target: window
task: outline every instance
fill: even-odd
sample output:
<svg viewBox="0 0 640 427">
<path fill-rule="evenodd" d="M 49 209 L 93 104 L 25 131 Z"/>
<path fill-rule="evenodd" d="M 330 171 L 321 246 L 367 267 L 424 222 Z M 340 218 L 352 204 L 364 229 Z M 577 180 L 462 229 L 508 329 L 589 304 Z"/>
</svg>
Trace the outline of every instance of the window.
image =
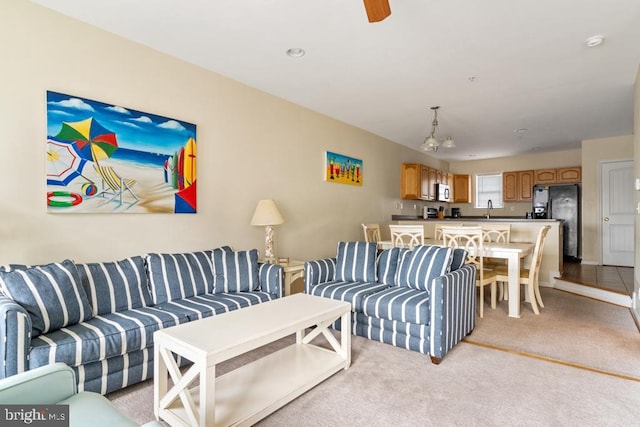
<svg viewBox="0 0 640 427">
<path fill-rule="evenodd" d="M 487 208 L 488 204 L 488 200 L 491 200 L 494 208 L 503 208 L 503 199 L 502 190 L 503 190 L 502 175 L 500 172 L 495 174 L 488 174 L 476 175 L 475 196 L 475 208 Z"/>
</svg>

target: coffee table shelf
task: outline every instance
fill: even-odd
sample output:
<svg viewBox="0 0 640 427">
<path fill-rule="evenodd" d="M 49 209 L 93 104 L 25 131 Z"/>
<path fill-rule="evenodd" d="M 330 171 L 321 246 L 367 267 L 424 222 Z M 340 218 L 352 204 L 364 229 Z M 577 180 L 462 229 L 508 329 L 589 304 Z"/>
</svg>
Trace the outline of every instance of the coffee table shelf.
<svg viewBox="0 0 640 427">
<path fill-rule="evenodd" d="M 350 366 L 351 329 L 350 304 L 300 293 L 281 299 L 154 332 L 155 371 L 154 376 L 154 410 L 156 417 L 173 426 L 207 426 L 252 425 L 337 372 Z M 215 373 L 216 364 L 294 333 L 296 337 L 295 343 L 216 378 Z M 176 354 L 193 362 L 192 366 L 183 373 L 174 360 Z M 339 341 L 327 327 L 339 318 L 343 324 Z M 329 344 L 326 348 L 310 343 L 314 338 L 323 335 Z M 172 378 L 174 385 L 169 389 L 168 375 Z M 201 386 L 189 386 L 198 378 Z"/>
<path fill-rule="evenodd" d="M 236 426 L 251 425 L 280 408 L 289 402 L 339 371 L 345 368 L 345 361 L 334 352 L 315 346 L 294 344 L 217 378 L 216 377 L 215 426 Z M 190 425 L 185 409 L 177 401 L 168 407 L 163 418 L 167 421 L 171 418 L 176 418 L 170 423 Z M 195 404 L 199 405 L 199 388 L 195 387 L 191 392 Z"/>
</svg>

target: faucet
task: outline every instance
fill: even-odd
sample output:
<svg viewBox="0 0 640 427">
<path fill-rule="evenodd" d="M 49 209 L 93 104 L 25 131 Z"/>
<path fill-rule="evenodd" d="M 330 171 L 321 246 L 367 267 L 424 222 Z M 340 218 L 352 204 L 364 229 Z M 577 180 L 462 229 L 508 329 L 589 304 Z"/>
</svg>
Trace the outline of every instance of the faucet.
<svg viewBox="0 0 640 427">
<path fill-rule="evenodd" d="M 488 199 L 487 204 L 487 212 L 485 216 L 486 219 L 490 219 L 490 213 L 493 208 L 492 200 L 490 199 Z"/>
</svg>

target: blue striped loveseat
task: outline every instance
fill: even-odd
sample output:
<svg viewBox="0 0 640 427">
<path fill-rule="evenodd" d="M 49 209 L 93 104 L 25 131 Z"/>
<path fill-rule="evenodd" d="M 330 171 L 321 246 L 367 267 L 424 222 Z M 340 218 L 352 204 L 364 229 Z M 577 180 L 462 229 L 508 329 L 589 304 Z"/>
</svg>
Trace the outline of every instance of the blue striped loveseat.
<svg viewBox="0 0 640 427">
<path fill-rule="evenodd" d="M 466 256 L 465 250 L 436 246 L 419 246 L 411 250 L 399 248 L 388 249 L 377 254 L 377 244 L 362 242 L 339 242 L 336 257 L 307 262 L 305 266 L 305 290 L 308 294 L 350 302 L 352 306 L 352 330 L 354 334 L 385 343 L 430 355 L 432 362 L 438 364 L 449 350 L 474 329 L 476 300 L 475 267 L 464 263 Z"/>
<path fill-rule="evenodd" d="M 74 370 L 80 391 L 91 391 L 105 394 L 149 378 L 153 373 L 153 331 L 268 301 L 282 296 L 283 274 L 281 265 L 259 264 L 257 250 L 234 252 L 229 246 L 207 251 L 173 254 L 153 253 L 113 262 L 77 264 L 70 260 L 33 267 L 11 265 L 0 269 L 0 378 L 56 362 L 63 362 Z"/>
</svg>

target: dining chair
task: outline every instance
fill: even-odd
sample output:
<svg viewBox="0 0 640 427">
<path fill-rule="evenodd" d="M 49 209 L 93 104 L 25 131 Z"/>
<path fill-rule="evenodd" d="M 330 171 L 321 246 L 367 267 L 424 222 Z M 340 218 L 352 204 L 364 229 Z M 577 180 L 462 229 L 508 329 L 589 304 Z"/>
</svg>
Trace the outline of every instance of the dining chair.
<svg viewBox="0 0 640 427">
<path fill-rule="evenodd" d="M 510 238 L 511 224 L 500 224 L 484 223 L 481 225 L 482 229 L 484 242 L 489 242 L 506 243 L 510 242 Z M 486 268 L 494 268 L 500 266 L 506 266 L 508 262 L 504 259 L 485 257 L 484 262 Z"/>
<path fill-rule="evenodd" d="M 389 225 L 391 236 L 391 240 L 394 247 L 400 247 L 412 249 L 416 246 L 420 245 L 424 245 L 424 225 Z"/>
<path fill-rule="evenodd" d="M 531 258 L 531 264 L 528 268 L 521 268 L 520 273 L 520 284 L 527 286 L 527 290 L 526 295 L 528 295 L 532 309 L 535 314 L 540 314 L 537 306 L 544 307 L 539 288 L 539 273 L 542 257 L 544 242 L 551 226 L 544 226 L 539 231 Z M 498 267 L 496 270 L 496 280 L 501 283 L 500 290 L 500 300 L 504 296 L 508 299 L 508 287 L 505 286 L 505 282 L 508 282 L 508 271 L 506 267 Z"/>
<path fill-rule="evenodd" d="M 450 227 L 461 227 L 464 225 L 461 223 L 447 223 L 446 225 L 440 224 L 435 224 L 434 228 L 434 232 L 435 240 L 441 243 L 442 243 L 443 239 L 442 234 L 442 228 L 443 226 Z"/>
<path fill-rule="evenodd" d="M 484 290 L 485 286 L 490 285 L 491 293 L 491 308 L 496 309 L 496 299 L 497 277 L 496 272 L 491 270 L 485 270 L 483 258 L 483 234 L 481 226 L 465 227 L 455 227 L 443 226 L 442 229 L 443 242 L 445 246 L 465 249 L 467 253 L 466 263 L 475 265 L 477 270 L 476 285 L 479 289 L 479 314 L 482 319 L 484 312 Z"/>
<path fill-rule="evenodd" d="M 369 224 L 361 224 L 364 234 L 365 242 L 374 242 L 378 244 L 378 250 L 382 250 L 394 247 L 391 241 L 385 241 L 381 240 L 381 232 L 380 225 L 376 223 L 371 223 Z"/>
<path fill-rule="evenodd" d="M 380 228 L 379 224 L 375 223 L 368 224 L 361 224 L 364 234 L 365 242 L 379 242 L 381 239 L 381 235 Z"/>
</svg>

